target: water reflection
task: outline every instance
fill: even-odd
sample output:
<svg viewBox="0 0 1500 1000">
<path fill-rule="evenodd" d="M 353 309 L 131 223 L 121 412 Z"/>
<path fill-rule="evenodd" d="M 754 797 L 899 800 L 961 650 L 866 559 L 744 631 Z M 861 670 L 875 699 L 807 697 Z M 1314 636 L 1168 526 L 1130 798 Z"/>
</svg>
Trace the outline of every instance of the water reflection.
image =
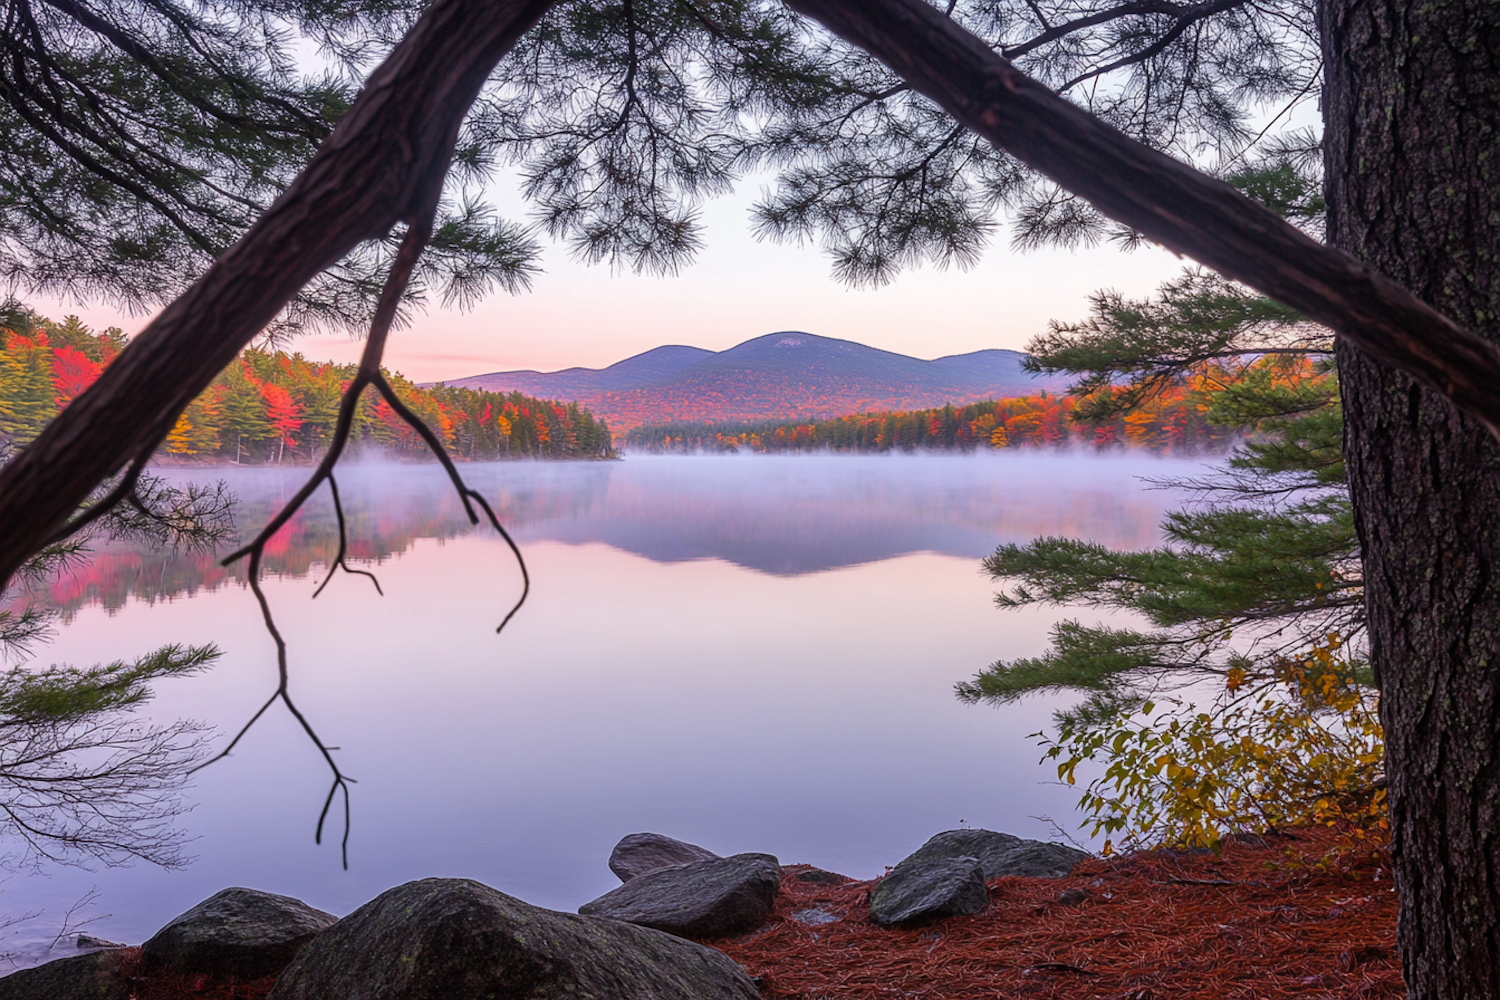
<svg viewBox="0 0 1500 1000">
<path fill-rule="evenodd" d="M 1000 543 L 1051 534 L 1088 538 L 1116 548 L 1146 547 L 1157 541 L 1157 523 L 1171 496 L 1142 489 L 1141 476 L 1181 474 L 1195 464 L 1033 454 L 1016 456 L 640 457 L 609 463 L 499 463 L 464 467 L 465 476 L 491 503 L 518 540 L 606 544 L 660 563 L 715 558 L 752 570 L 786 577 L 867 563 L 919 551 L 978 558 Z M 365 463 L 345 468 L 339 475 L 348 523 L 350 560 L 379 565 L 423 538 L 448 539 L 470 532 L 470 524 L 441 471 L 436 466 Z M 242 578 L 242 566 L 221 567 L 212 553 L 163 553 L 119 545 L 99 551 L 80 571 L 51 584 L 48 600 L 71 612 L 90 603 L 118 609 L 131 597 L 151 601 L 209 591 Z M 325 489 L 267 547 L 264 563 L 268 575 L 298 578 L 327 565 L 337 549 L 335 514 Z M 277 512 L 307 474 L 300 468 L 165 470 L 170 479 L 225 478 L 240 498 L 237 519 L 246 537 Z"/>
<path fill-rule="evenodd" d="M 0 914 L 45 907 L 40 948 L 57 930 L 49 921 L 95 884 L 111 917 L 90 928 L 103 937 L 138 943 L 169 918 L 227 885 L 253 885 L 344 914 L 398 882 L 435 875 L 472 877 L 537 904 L 570 910 L 617 884 L 604 863 L 612 844 L 626 833 L 657 829 L 724 854 L 760 850 L 866 879 L 940 830 L 967 823 L 1046 838 L 1045 814 L 1066 822 L 1077 792 L 1050 782 L 1032 738 L 1056 700 L 1040 699 L 996 710 L 959 705 L 951 686 L 998 657 L 1033 656 L 1044 650 L 1054 609 L 999 613 L 976 561 L 1001 541 L 1064 532 L 1119 546 L 1151 545 L 1171 494 L 1144 489 L 1137 476 L 1183 474 L 1191 463 L 1058 457 L 792 457 L 636 459 L 607 464 L 469 466 L 463 471 L 517 530 L 535 581 L 532 600 L 499 637 L 493 629 L 519 584 L 502 542 L 468 528 L 437 470 L 424 466 L 362 466 L 341 473 L 355 555 L 380 573 L 384 598 L 360 578 L 339 579 L 314 602 L 310 575 L 334 554 L 332 511 L 317 504 L 271 547 L 266 593 L 288 644 L 292 688 L 299 704 L 356 779 L 349 872 L 340 870 L 337 845 L 314 846 L 311 832 L 328 787 L 321 760 L 284 711 L 269 711 L 231 756 L 199 774 L 188 824 L 199 860 L 182 873 L 140 868 L 11 880 L 0 897 Z M 74 610 L 46 659 L 83 664 L 139 655 L 168 642 L 220 644 L 226 655 L 207 675 L 159 683 L 147 719 L 199 718 L 218 728 L 220 747 L 275 688 L 275 653 L 251 596 L 211 560 L 111 550 L 55 594 Z M 224 474 L 242 497 L 245 529 L 264 522 L 300 483 L 305 470 L 231 470 Z"/>
</svg>

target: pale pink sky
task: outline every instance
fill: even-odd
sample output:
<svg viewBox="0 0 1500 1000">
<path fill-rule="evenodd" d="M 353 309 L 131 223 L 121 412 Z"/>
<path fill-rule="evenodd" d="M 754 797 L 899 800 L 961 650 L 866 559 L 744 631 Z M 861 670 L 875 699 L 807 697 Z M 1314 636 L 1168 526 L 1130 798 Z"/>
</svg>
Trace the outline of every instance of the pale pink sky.
<svg viewBox="0 0 1500 1000">
<path fill-rule="evenodd" d="M 608 267 L 575 264 L 562 246 L 549 246 L 532 291 L 521 295 L 493 294 L 468 314 L 434 307 L 394 334 L 386 355 L 388 366 L 422 382 L 511 369 L 554 370 L 573 366 L 602 367 L 662 344 L 684 344 L 718 351 L 763 334 L 790 329 L 847 339 L 924 359 L 994 347 L 1019 349 L 1052 318 L 1075 320 L 1086 316 L 1088 294 L 1104 286 L 1144 297 L 1188 263 L 1156 248 L 1125 254 L 1108 246 L 1075 252 L 1056 250 L 1020 254 L 1009 250 L 1003 229 L 980 265 L 969 272 L 928 267 L 906 272 L 885 289 L 849 290 L 831 279 L 828 259 L 815 248 L 756 242 L 750 233 L 746 211 L 754 190 L 744 190 L 705 207 L 705 248 L 694 263 L 672 278 L 610 273 Z M 144 326 L 147 317 L 127 317 L 105 304 L 63 303 L 32 297 L 35 307 L 57 319 L 72 311 L 94 326 L 119 325 L 131 333 Z M 343 334 L 305 336 L 293 345 L 311 359 L 351 361 L 359 355 L 360 343 Z M 501 198 L 501 210 L 522 216 L 512 198 Z"/>
</svg>

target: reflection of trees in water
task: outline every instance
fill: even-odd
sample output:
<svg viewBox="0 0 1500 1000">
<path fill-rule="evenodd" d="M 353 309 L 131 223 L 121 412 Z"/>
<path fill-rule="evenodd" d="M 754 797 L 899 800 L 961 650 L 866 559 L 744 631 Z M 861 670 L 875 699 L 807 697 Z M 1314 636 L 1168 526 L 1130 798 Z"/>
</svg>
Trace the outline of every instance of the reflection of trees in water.
<svg viewBox="0 0 1500 1000">
<path fill-rule="evenodd" d="M 1008 464 L 1003 460 L 803 459 L 668 459 L 602 463 L 470 465 L 463 471 L 520 540 L 603 543 L 662 563 L 714 557 L 764 572 L 795 575 L 926 551 L 979 559 L 1000 543 L 1051 534 L 1088 538 L 1118 549 L 1144 548 L 1160 542 L 1157 524 L 1172 498 L 1160 492 L 1143 492 L 1130 474 L 1092 459 L 1056 459 L 1049 463 Z M 349 559 L 376 566 L 425 538 L 448 539 L 471 531 L 452 489 L 427 467 L 359 466 L 339 478 L 349 524 Z M 103 549 L 48 589 L 48 600 L 70 613 L 90 604 L 116 610 L 133 597 L 151 602 L 244 583 L 242 566 L 223 568 L 212 554 L 155 552 L 123 546 Z M 337 553 L 337 523 L 326 494 L 318 494 L 266 548 L 265 572 L 298 579 L 322 570 Z M 236 514 L 244 538 L 275 515 L 290 490 L 275 470 L 223 471 L 241 502 Z M 1144 462 L 1130 472 L 1151 472 Z"/>
<path fill-rule="evenodd" d="M 104 546 L 50 584 L 41 597 L 71 618 L 81 607 L 99 605 L 113 612 L 133 598 L 152 602 L 216 590 L 229 583 L 244 584 L 244 563 L 223 567 L 218 561 L 230 546 L 218 553 L 162 551 L 127 545 Z M 385 476 L 357 475 L 341 480 L 348 531 L 348 560 L 377 565 L 408 550 L 420 538 L 448 539 L 472 530 L 456 496 L 445 482 L 430 481 L 423 468 L 406 481 L 407 467 L 397 467 Z M 327 567 L 338 551 L 338 527 L 333 505 L 324 493 L 314 496 L 266 547 L 262 573 L 283 578 L 302 578 Z M 602 499 L 603 478 L 596 488 L 553 490 L 529 488 L 484 491 L 506 526 L 521 529 L 535 522 L 578 517 Z M 241 537 L 249 537 L 282 508 L 281 485 L 236 471 L 230 484 L 241 499 L 235 511 Z"/>
</svg>

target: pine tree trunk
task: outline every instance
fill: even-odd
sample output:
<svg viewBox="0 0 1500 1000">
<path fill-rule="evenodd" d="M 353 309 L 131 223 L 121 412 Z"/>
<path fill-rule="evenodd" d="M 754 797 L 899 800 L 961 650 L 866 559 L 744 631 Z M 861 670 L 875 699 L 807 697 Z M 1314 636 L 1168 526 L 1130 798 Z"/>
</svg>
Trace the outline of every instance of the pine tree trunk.
<svg viewBox="0 0 1500 1000">
<path fill-rule="evenodd" d="M 1364 561 L 1370 636 L 1387 742 L 1394 862 L 1401 893 L 1399 940 L 1410 997 L 1452 1000 L 1500 995 L 1500 619 L 1500 449 L 1482 428 L 1406 376 L 1343 345 L 1339 352 L 1350 479 Z M 1361 258 L 1478 334 L 1500 341 L 1500 18 L 1496 0 L 1320 0 L 1326 71 L 1324 101 L 1330 243 Z"/>
</svg>

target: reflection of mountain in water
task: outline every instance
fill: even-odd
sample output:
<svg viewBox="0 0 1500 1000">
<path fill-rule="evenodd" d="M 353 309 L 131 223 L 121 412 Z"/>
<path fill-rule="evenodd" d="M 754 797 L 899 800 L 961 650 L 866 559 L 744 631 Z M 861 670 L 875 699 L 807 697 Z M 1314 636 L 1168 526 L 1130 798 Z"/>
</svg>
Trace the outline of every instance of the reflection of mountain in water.
<svg viewBox="0 0 1500 1000">
<path fill-rule="evenodd" d="M 1032 455 L 911 457 L 893 456 L 634 458 L 618 463 L 510 463 L 466 466 L 463 471 L 521 542 L 603 543 L 662 563 L 714 557 L 769 574 L 798 575 L 927 550 L 977 560 L 998 544 L 1051 534 L 1088 538 L 1119 549 L 1152 546 L 1159 538 L 1157 523 L 1174 499 L 1169 492 L 1145 490 L 1136 477 L 1183 471 L 1156 460 Z M 441 470 L 430 465 L 355 465 L 338 475 L 349 527 L 350 559 L 374 565 L 406 550 L 418 538 L 450 538 L 471 529 Z M 221 568 L 208 553 L 165 554 L 110 547 L 51 589 L 50 600 L 70 610 L 89 603 L 118 608 L 130 596 L 148 600 L 185 595 L 242 579 L 242 567 Z M 264 564 L 269 574 L 300 577 L 325 566 L 337 550 L 336 520 L 325 490 L 269 545 Z M 245 538 L 274 514 L 302 481 L 306 469 L 232 469 L 195 471 L 195 477 L 223 476 L 242 499 L 237 515 Z"/>
<path fill-rule="evenodd" d="M 1022 541 L 1045 533 L 1088 537 L 1116 547 L 1144 547 L 1157 541 L 1163 496 L 1145 493 L 1126 475 L 1089 485 L 1079 469 L 1065 476 L 1070 459 L 1052 458 L 1049 463 L 989 461 L 982 457 L 928 458 L 834 456 L 803 462 L 798 459 L 726 458 L 631 460 L 630 474 L 612 476 L 605 500 L 591 518 L 532 525 L 525 534 L 571 542 L 600 541 L 660 562 L 715 557 L 771 574 L 794 575 L 885 559 L 919 550 L 979 559 L 1002 541 Z M 1024 464 L 1030 473 L 1015 478 Z"/>
</svg>

